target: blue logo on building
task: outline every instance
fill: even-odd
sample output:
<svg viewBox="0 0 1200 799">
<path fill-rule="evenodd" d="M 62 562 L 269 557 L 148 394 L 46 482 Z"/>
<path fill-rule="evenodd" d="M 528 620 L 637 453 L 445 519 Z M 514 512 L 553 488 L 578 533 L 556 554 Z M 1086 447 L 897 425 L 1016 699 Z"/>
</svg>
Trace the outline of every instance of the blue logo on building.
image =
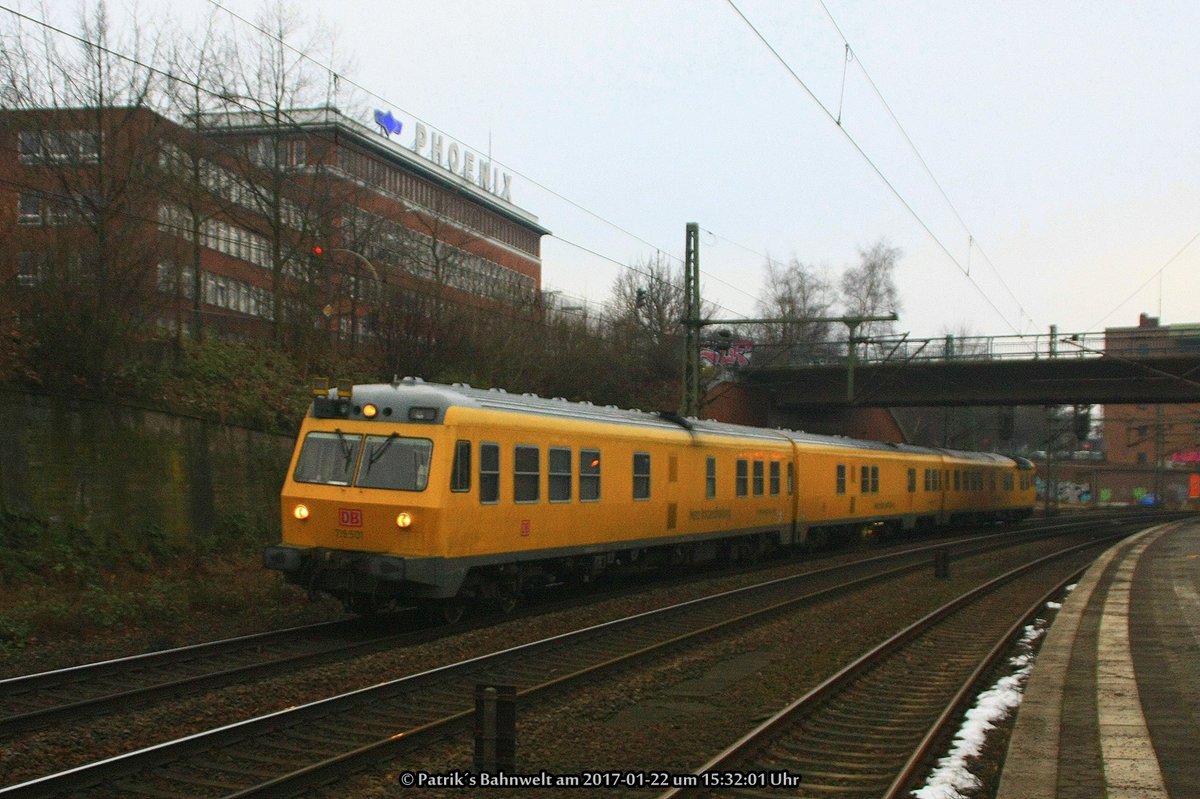
<svg viewBox="0 0 1200 799">
<path fill-rule="evenodd" d="M 374 115 L 375 121 L 383 130 L 386 136 L 393 134 L 400 135 L 402 128 L 402 122 L 396 119 L 390 111 L 386 112 L 375 110 Z"/>
</svg>

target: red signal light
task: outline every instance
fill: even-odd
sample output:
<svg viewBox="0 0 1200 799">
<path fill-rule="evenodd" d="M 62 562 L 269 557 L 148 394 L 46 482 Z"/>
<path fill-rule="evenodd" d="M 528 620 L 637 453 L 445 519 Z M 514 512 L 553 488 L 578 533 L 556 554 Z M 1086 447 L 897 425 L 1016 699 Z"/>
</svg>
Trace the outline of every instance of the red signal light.
<svg viewBox="0 0 1200 799">
<path fill-rule="evenodd" d="M 325 251 L 324 247 L 320 245 L 314 245 L 311 250 L 312 254 L 319 257 L 323 255 Z"/>
</svg>

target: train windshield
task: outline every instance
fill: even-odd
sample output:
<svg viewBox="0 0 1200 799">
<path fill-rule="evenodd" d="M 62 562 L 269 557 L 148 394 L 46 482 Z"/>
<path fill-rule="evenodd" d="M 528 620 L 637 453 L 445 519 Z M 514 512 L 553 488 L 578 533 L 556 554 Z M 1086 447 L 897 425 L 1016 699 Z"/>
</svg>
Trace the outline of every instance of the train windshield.
<svg viewBox="0 0 1200 799">
<path fill-rule="evenodd" d="M 394 433 L 388 436 L 350 434 L 335 432 L 310 432 L 305 438 L 294 476 L 296 482 L 413 491 L 422 491 L 427 487 L 432 448 L 431 440 L 402 437 Z"/>
<path fill-rule="evenodd" d="M 306 435 L 293 479 L 298 482 L 348 486 L 352 480 L 363 437 L 336 431 L 332 433 L 322 432 L 313 432 Z"/>
<path fill-rule="evenodd" d="M 408 438 L 393 434 L 389 436 L 367 436 L 365 448 L 356 483 L 361 488 L 380 488 L 411 491 L 423 491 L 427 486 L 432 443 L 429 439 Z"/>
</svg>

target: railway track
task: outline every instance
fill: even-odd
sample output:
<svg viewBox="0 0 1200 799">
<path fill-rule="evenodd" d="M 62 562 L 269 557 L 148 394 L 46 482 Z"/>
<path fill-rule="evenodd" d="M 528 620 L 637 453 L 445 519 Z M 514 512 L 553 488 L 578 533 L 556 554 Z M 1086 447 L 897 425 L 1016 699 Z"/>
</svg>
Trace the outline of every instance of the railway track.
<svg viewBox="0 0 1200 799">
<path fill-rule="evenodd" d="M 683 799 L 687 797 L 797 797 L 834 795 L 848 799 L 898 799 L 908 791 L 937 741 L 942 740 L 961 708 L 1009 650 L 1027 625 L 1083 571 L 1079 570 L 1046 592 L 1033 577 L 1066 555 L 1096 546 L 1093 542 L 1054 553 L 1007 572 L 949 602 L 878 645 L 722 751 L 694 772 L 694 783 L 662 793 L 658 799 Z"/>
<path fill-rule="evenodd" d="M 326 660 L 374 651 L 411 639 L 418 640 L 421 633 L 385 632 L 368 620 L 345 620 L 261 633 L 0 680 L 0 738 L 55 722 L 118 709 L 192 691 L 257 677 Z"/>
<path fill-rule="evenodd" d="M 0 680 L 0 739 L 53 723 L 114 711 L 233 683 L 427 640 L 439 632 L 388 629 L 394 618 L 375 626 L 368 620 L 348 620 L 287 629 L 159 651 Z M 1047 524 L 1015 534 L 1027 537 L 1056 534 L 1098 521 L 1092 518 Z M 960 546 L 970 539 L 916 547 L 911 551 L 922 554 L 935 547 Z M 592 595 L 590 601 L 603 599 L 605 595 Z"/>
<path fill-rule="evenodd" d="M 474 687 L 479 684 L 514 684 L 521 698 L 542 695 L 592 678 L 600 671 L 628 665 L 789 610 L 861 586 L 928 566 L 929 550 L 946 546 L 941 544 L 784 578 L 561 635 L 162 744 L 0 790 L 0 796 L 244 796 L 289 794 L 336 779 L 436 736 L 460 729 L 470 718 Z M 994 540 L 988 543 L 966 542 L 956 548 L 958 558 L 1003 546 Z"/>
</svg>

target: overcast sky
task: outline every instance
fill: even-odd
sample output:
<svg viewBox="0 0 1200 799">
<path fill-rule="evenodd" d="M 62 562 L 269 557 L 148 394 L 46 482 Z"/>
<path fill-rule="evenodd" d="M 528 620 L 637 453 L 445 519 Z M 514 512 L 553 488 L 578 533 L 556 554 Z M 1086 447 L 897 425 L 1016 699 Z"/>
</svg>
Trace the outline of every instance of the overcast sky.
<svg viewBox="0 0 1200 799">
<path fill-rule="evenodd" d="M 880 238 L 904 251 L 896 275 L 901 297 L 899 329 L 920 337 L 967 330 L 976 334 L 1075 332 L 1136 324 L 1139 312 L 1161 315 L 1164 325 L 1200 320 L 1200 2 L 1142 2 L 896 2 L 844 0 L 703 0 L 679 1 L 473 0 L 297 0 L 290 4 L 316 35 L 335 41 L 346 78 L 362 87 L 344 101 L 369 124 L 372 109 L 390 110 L 409 127 L 419 120 L 478 153 L 488 153 L 513 175 L 512 199 L 553 232 L 543 246 L 543 287 L 603 302 L 623 265 L 661 252 L 681 259 L 687 221 L 700 224 L 703 294 L 730 315 L 754 315 L 766 256 L 809 262 L 834 279 Z M 140 1 L 139 18 L 196 15 L 215 8 L 208 0 Z M 222 6 L 251 19 L 263 8 L 260 0 L 221 0 Z M 904 137 L 908 134 L 951 202 L 949 206 Z M 786 68 L 739 14 L 739 9 L 787 64 Z M 868 74 L 901 125 L 897 128 L 867 78 Z M 109 0 L 115 18 L 126 15 L 127 4 Z"/>
</svg>

